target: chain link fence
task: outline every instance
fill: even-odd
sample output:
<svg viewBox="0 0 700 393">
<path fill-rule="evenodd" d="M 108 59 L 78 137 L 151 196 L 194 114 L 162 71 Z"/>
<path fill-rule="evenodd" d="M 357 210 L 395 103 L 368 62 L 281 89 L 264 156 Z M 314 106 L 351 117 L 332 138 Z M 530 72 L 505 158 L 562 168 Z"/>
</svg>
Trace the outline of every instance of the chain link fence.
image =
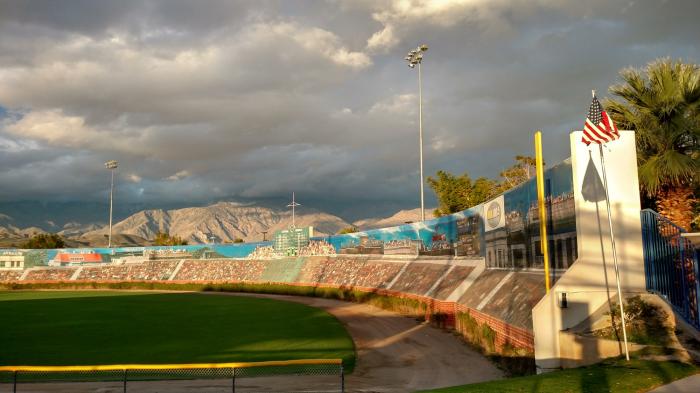
<svg viewBox="0 0 700 393">
<path fill-rule="evenodd" d="M 78 392 L 99 389 L 98 385 L 104 385 L 121 392 L 146 392 L 165 391 L 192 392 L 201 391 L 204 381 L 208 391 L 235 392 L 345 392 L 344 370 L 341 359 L 318 359 L 314 360 L 299 360 L 244 363 L 135 365 L 65 366 L 0 366 L 0 393 L 4 392 L 73 391 Z"/>
</svg>

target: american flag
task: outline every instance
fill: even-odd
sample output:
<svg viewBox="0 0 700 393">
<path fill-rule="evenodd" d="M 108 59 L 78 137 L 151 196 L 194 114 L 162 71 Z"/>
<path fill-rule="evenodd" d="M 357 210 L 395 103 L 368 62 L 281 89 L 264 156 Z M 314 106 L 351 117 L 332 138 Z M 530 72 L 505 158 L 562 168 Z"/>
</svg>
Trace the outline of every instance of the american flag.
<svg viewBox="0 0 700 393">
<path fill-rule="evenodd" d="M 586 119 L 583 132 L 582 142 L 588 145 L 591 143 L 604 144 L 620 138 L 619 132 L 610 116 L 603 110 L 601 105 L 593 92 L 593 99 L 589 109 L 588 117 Z"/>
</svg>

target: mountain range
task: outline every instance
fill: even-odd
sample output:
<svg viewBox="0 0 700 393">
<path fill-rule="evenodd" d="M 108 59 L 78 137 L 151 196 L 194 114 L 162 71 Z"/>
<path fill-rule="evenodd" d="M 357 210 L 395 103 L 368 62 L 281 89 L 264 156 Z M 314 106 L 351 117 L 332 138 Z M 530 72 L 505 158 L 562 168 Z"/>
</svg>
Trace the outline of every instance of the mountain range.
<svg viewBox="0 0 700 393">
<path fill-rule="evenodd" d="M 149 244 L 148 239 L 153 239 L 158 232 L 179 236 L 192 244 L 214 242 L 231 242 L 238 239 L 248 242 L 270 240 L 275 231 L 289 227 L 292 223 L 292 215 L 291 211 L 234 202 L 218 202 L 208 206 L 173 209 L 150 209 L 140 211 L 113 225 L 114 244 L 137 245 Z M 335 234 L 340 230 L 351 226 L 362 230 L 393 226 L 420 220 L 420 209 L 402 210 L 389 217 L 364 219 L 350 223 L 337 216 L 305 207 L 297 211 L 294 220 L 297 227 L 314 226 L 314 235 L 321 236 Z M 106 245 L 108 230 L 107 225 L 96 223 L 83 224 L 75 222 L 67 222 L 57 233 L 68 239 L 68 246 L 101 246 Z M 12 218 L 6 215 L 0 215 L 0 238 L 4 238 L 5 242 L 26 238 L 37 233 L 45 233 L 43 229 L 35 227 L 21 229 L 11 224 Z"/>
</svg>

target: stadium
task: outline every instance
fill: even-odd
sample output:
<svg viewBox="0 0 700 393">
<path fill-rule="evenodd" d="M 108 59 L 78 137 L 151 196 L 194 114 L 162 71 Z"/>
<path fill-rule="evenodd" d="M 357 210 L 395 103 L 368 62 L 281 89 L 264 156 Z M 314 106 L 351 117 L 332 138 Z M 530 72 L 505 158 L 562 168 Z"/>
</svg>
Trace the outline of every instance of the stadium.
<svg viewBox="0 0 700 393">
<path fill-rule="evenodd" d="M 590 365 L 627 354 L 620 341 L 590 335 L 617 294 L 613 283 L 618 275 L 625 297 L 660 295 L 668 312 L 679 316 L 678 327 L 698 328 L 697 300 L 663 283 L 680 279 L 688 289 L 697 284 L 695 276 L 665 268 L 684 252 L 692 256 L 691 241 L 668 236 L 670 225 L 650 212 L 640 211 L 636 180 L 627 174 L 636 170 L 633 132 L 623 131 L 608 168 L 610 206 L 625 207 L 609 211 L 615 231 L 619 266 L 612 267 L 612 250 L 599 246 L 610 236 L 598 228 L 608 214 L 592 177 L 590 151 L 580 143 L 581 132 L 571 133 L 571 158 L 548 168 L 538 180 L 548 185 L 546 198 L 538 199 L 536 178 L 486 202 L 458 213 L 417 223 L 341 235 L 314 237 L 313 228 L 292 228 L 278 232 L 269 243 L 45 250 L 10 250 L 0 252 L 9 261 L 0 270 L 0 312 L 4 320 L 0 356 L 0 390 L 9 391 L 145 391 L 364 391 L 405 392 L 498 380 L 514 375 L 542 373 Z M 499 385 L 468 385 L 459 391 L 500 391 Z M 548 252 L 541 240 L 541 216 L 548 220 Z M 652 254 L 661 244 L 682 253 Z M 668 373 L 691 374 L 692 366 L 679 366 Z M 629 342 L 629 351 L 644 350 L 644 343 Z M 633 359 L 637 371 L 646 364 L 644 359 Z M 666 381 L 649 379 L 647 388 Z"/>
</svg>

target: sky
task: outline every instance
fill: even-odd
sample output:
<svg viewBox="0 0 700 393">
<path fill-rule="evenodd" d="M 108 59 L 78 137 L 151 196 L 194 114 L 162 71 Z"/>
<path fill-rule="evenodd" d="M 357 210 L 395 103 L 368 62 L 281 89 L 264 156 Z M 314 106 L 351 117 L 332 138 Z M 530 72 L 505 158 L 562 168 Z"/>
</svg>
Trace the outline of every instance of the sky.
<svg viewBox="0 0 700 393">
<path fill-rule="evenodd" d="M 543 130 L 546 161 L 554 163 L 568 157 L 568 132 L 581 128 L 594 88 L 603 98 L 623 67 L 641 67 L 657 58 L 666 56 L 696 63 L 700 60 L 699 1 L 442 0 L 300 1 L 6 1 L 0 2 L 0 201 L 104 201 L 109 190 L 109 174 L 103 162 L 118 159 L 116 198 L 122 203 L 194 205 L 222 200 L 279 198 L 296 192 L 299 201 L 313 200 L 330 212 L 344 212 L 357 218 L 389 209 L 418 207 L 418 74 L 404 62 L 405 53 L 423 43 L 429 46 L 422 66 L 425 176 L 441 170 L 495 178 L 519 154 L 533 155 L 533 131 Z M 426 187 L 427 203 L 434 205 L 433 193 Z"/>
</svg>

